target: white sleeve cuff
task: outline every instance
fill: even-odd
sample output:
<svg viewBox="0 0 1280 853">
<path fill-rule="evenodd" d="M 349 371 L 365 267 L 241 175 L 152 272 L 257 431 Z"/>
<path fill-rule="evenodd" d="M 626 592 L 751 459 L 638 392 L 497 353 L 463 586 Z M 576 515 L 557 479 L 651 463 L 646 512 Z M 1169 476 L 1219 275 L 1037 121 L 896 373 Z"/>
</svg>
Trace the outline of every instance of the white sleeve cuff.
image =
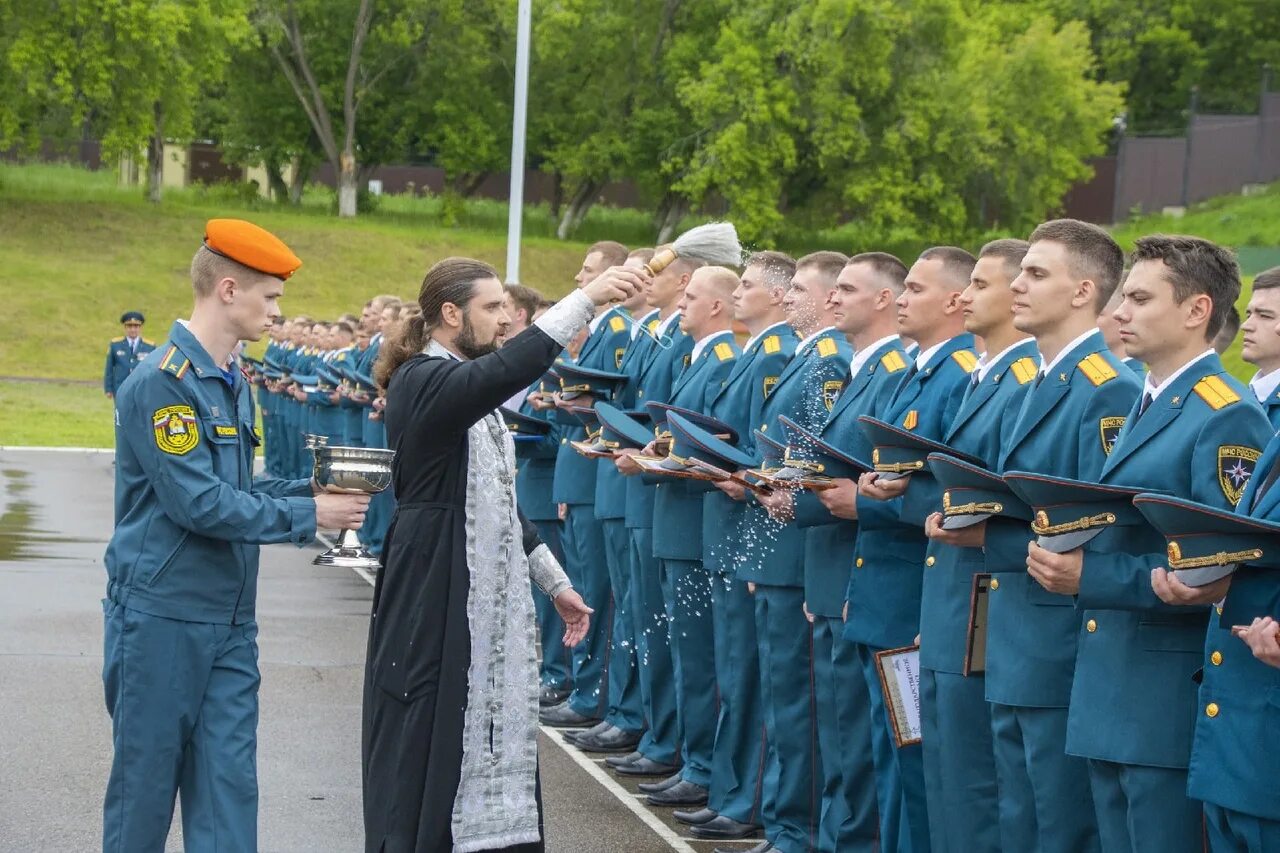
<svg viewBox="0 0 1280 853">
<path fill-rule="evenodd" d="M 566 574 L 546 544 L 539 545 L 528 557 L 530 580 L 553 599 L 561 593 L 572 586 Z"/>
<path fill-rule="evenodd" d="M 563 347 L 568 345 L 575 335 L 594 318 L 596 310 L 594 303 L 580 290 L 575 290 L 570 294 L 563 298 L 533 323 Z"/>
</svg>

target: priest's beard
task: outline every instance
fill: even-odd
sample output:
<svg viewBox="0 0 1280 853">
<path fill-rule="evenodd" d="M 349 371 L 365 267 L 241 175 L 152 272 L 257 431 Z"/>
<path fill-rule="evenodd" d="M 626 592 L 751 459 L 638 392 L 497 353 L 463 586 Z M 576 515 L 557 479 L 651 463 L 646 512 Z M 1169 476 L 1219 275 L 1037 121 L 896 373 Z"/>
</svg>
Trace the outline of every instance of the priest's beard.
<svg viewBox="0 0 1280 853">
<path fill-rule="evenodd" d="M 463 326 L 455 340 L 454 345 L 459 354 L 471 361 L 498 350 L 500 339 L 496 336 L 485 344 L 477 339 L 475 328 L 471 322 L 469 312 L 463 312 Z"/>
</svg>

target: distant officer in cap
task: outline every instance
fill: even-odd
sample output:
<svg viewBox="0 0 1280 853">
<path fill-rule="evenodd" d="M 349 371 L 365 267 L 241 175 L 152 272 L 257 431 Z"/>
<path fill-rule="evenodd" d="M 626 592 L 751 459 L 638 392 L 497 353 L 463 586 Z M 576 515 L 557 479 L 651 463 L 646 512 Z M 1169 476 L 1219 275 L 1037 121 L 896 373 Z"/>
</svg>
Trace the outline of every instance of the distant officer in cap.
<svg viewBox="0 0 1280 853">
<path fill-rule="evenodd" d="M 108 398 L 113 398 L 133 370 L 155 347 L 154 341 L 140 337 L 145 320 L 144 315 L 137 311 L 127 311 L 120 317 L 125 333 L 122 337 L 113 338 L 109 344 L 104 371 L 104 392 Z"/>
<path fill-rule="evenodd" d="M 104 804 L 103 850 L 120 852 L 163 851 L 177 794 L 181 793 L 184 839 L 188 850 L 253 851 L 257 849 L 256 725 L 258 683 L 255 605 L 259 542 L 310 542 L 317 528 L 359 528 L 368 496 L 320 494 L 310 480 L 251 479 L 257 438 L 251 389 L 230 357 L 239 340 L 258 340 L 277 314 L 284 283 L 301 263 L 279 239 L 246 221 L 212 220 L 191 265 L 195 302 L 190 321 L 173 324 L 167 343 L 147 358 L 121 387 L 116 399 L 116 527 L 104 558 L 109 580 L 104 605 L 104 683 L 107 711 L 111 715 L 114 753 Z"/>
</svg>

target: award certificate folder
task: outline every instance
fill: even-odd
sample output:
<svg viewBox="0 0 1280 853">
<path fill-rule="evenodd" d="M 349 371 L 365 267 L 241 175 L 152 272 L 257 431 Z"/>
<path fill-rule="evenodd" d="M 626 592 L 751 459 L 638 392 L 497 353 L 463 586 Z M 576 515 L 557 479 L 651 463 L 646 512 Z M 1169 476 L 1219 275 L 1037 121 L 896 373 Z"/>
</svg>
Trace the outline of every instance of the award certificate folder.
<svg viewBox="0 0 1280 853">
<path fill-rule="evenodd" d="M 966 648 L 963 673 L 966 676 L 985 672 L 985 659 L 988 616 L 988 597 L 992 578 L 990 574 L 979 573 L 973 576 L 972 583 L 969 619 L 967 629 Z"/>
<path fill-rule="evenodd" d="M 899 748 L 921 742 L 919 645 L 884 650 L 875 654 L 878 673 L 896 743 Z"/>
</svg>

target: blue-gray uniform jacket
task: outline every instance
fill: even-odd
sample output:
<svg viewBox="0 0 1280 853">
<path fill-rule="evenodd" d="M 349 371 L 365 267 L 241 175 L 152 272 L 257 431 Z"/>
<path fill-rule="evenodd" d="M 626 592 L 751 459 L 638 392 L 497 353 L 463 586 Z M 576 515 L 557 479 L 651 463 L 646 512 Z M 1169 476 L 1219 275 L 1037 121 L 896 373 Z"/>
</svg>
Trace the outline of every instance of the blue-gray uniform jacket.
<svg viewBox="0 0 1280 853">
<path fill-rule="evenodd" d="M 669 560 L 702 561 L 702 534 L 704 494 L 712 487 L 701 481 L 671 479 L 663 481 L 656 486 L 653 527 L 655 531 L 653 547 L 655 557 Z M 704 413 L 708 412 L 713 398 L 723 387 L 740 352 L 731 331 L 726 330 L 708 338 L 701 350 L 675 381 L 668 402 L 672 405 Z"/>
<path fill-rule="evenodd" d="M 553 422 L 550 432 L 538 441 L 523 442 L 518 445 L 521 459 L 516 479 L 517 504 L 527 519 L 536 522 L 553 522 L 559 519 L 555 502 L 551 498 L 558 447 L 558 427 Z M 521 414 L 542 420 L 550 420 L 549 412 L 537 410 L 525 399 L 518 410 Z M 539 388 L 538 382 L 530 390 Z"/>
<path fill-rule="evenodd" d="M 858 522 L 835 518 L 822 504 L 815 493 L 806 490 L 798 493 L 795 499 L 796 523 L 805 530 L 804 561 L 805 602 L 810 614 L 835 618 L 842 615 L 851 573 L 858 532 Z M 878 414 L 888 405 L 907 367 L 900 339 L 895 337 L 875 348 L 842 390 L 819 437 L 858 460 L 870 462 L 873 447 L 858 423 L 858 416 Z"/>
<path fill-rule="evenodd" d="M 859 529 L 855 560 L 848 591 L 848 617 L 844 633 L 845 638 L 869 646 L 886 648 L 910 645 L 919 630 L 921 596 L 927 544 L 922 529 L 924 518 L 911 513 L 913 490 L 936 491 L 936 481 L 913 477 L 906 495 L 886 502 L 857 497 Z M 977 357 L 972 350 L 974 337 L 965 332 L 945 342 L 918 370 L 907 369 L 888 407 L 877 415 L 879 419 L 940 442 L 958 411 Z M 922 505 L 921 513 L 932 508 Z"/>
<path fill-rule="evenodd" d="M 586 430 L 570 413 L 557 413 L 556 418 L 565 427 L 560 432 L 561 443 L 556 463 L 552 498 L 554 502 L 579 505 L 594 503 L 598 459 L 582 456 L 568 442 L 586 440 Z M 575 363 L 585 368 L 617 372 L 630 339 L 628 316 L 622 308 L 614 306 L 600 316 L 599 321 L 582 346 Z"/>
<path fill-rule="evenodd" d="M 1271 425 L 1273 430 L 1280 430 L 1280 386 L 1274 390 L 1264 399 L 1258 400 Z M 1250 387 L 1250 396 L 1256 397 L 1252 387 Z"/>
<path fill-rule="evenodd" d="M 301 545 L 314 538 L 315 506 L 308 480 L 252 480 L 253 453 L 258 444 L 250 386 L 236 368 L 224 373 L 185 326 L 175 322 L 166 343 L 145 360 L 116 396 L 116 449 L 115 530 L 105 555 L 109 598 L 130 609 L 166 618 L 205 623 L 238 624 L 254 620 L 259 543 L 290 542 Z"/>
<path fill-rule="evenodd" d="M 986 571 L 982 548 L 963 548 L 930 541 L 926 556 L 922 592 L 920 624 L 920 665 L 936 672 L 963 674 L 969 619 L 973 575 Z M 980 460 L 988 470 L 996 470 L 1003 441 L 1011 434 L 1020 409 L 1022 398 L 1031 387 L 1039 366 L 1038 352 L 1033 341 L 1029 340 L 1013 347 L 992 364 L 984 379 L 968 391 L 944 438 L 946 445 Z"/>
<path fill-rule="evenodd" d="M 791 327 L 783 321 L 757 334 L 736 361 L 723 386 L 712 398 L 709 414 L 734 428 L 739 438 L 737 446 L 748 456 L 754 456 L 754 429 L 761 423 L 765 399 L 792 358 L 799 341 Z M 744 501 L 735 501 L 717 488 L 705 493 L 703 512 L 703 560 L 705 569 L 732 576 L 736 571 L 733 560 L 725 557 L 737 550 L 736 533 L 739 520 L 747 505 Z"/>
<path fill-rule="evenodd" d="M 1194 674 L 1199 667 L 1208 621 L 1208 608 L 1171 607 L 1158 599 L 1151 586 L 1150 571 L 1167 564 L 1165 538 L 1152 530 L 1148 536 L 1118 529 L 1103 532 L 1085 547 L 1077 606 L 1084 611 L 1070 704 L 1066 748 L 1072 754 L 1114 762 L 1174 768 L 1187 767 L 1196 713 Z M 1226 372 L 1216 352 L 1199 359 L 1165 389 L 1139 418 L 1136 403 L 1101 472 L 1100 483 L 1160 491 L 1228 510 L 1234 508 L 1273 430 L 1250 392 Z"/>
<path fill-rule="evenodd" d="M 1225 601 L 1210 612 L 1189 771 L 1188 794 L 1192 798 L 1270 821 L 1280 821 L 1280 800 L 1275 791 L 1275 769 L 1280 763 L 1280 670 L 1254 657 L 1248 645 L 1231 634 L 1232 625 L 1248 625 L 1256 618 L 1268 616 L 1280 621 L 1280 570 L 1245 565 L 1234 574 Z M 1271 440 L 1255 468 L 1237 508 L 1238 513 L 1275 522 L 1280 521 L 1280 483 L 1258 493 L 1280 459 L 1280 436 Z"/>
<path fill-rule="evenodd" d="M 131 348 L 128 338 L 121 336 L 112 339 L 109 343 L 104 370 L 104 392 L 112 394 L 117 393 L 131 373 L 155 348 L 154 341 L 139 337 L 135 348 Z"/>
<path fill-rule="evenodd" d="M 1065 708 L 1069 704 L 1080 623 L 1074 597 L 1045 591 L 1026 571 L 1027 548 L 1033 535 L 1027 523 L 995 517 L 987 521 L 984 546 L 987 572 L 996 575 L 988 600 L 988 625 L 986 659 L 986 693 L 988 701 L 1019 707 Z M 1026 393 L 1012 433 L 1002 445 L 999 473 L 1017 470 L 1096 483 L 1126 417 L 1140 393 L 1141 381 L 1108 350 L 1100 332 L 1095 331 L 1076 344 Z"/>
<path fill-rule="evenodd" d="M 597 519 L 624 519 L 626 514 L 626 478 L 610 460 L 600 460 L 597 467 L 595 513 Z M 613 402 L 625 410 L 635 407 L 636 390 L 635 385 L 641 363 L 652 342 L 649 337 L 637 329 L 633 333 L 617 370 L 630 378 L 620 390 L 620 396 Z M 659 309 L 654 309 L 639 319 L 640 326 L 645 328 L 655 327 Z"/>
<path fill-rule="evenodd" d="M 815 335 L 803 348 L 799 347 L 765 400 L 757 427 L 763 434 L 783 442 L 787 438 L 778 418 L 784 415 L 807 430 L 818 431 L 827 420 L 848 374 L 852 351 L 844 335 L 830 328 Z M 739 537 L 744 546 L 735 559 L 738 579 L 775 586 L 804 587 L 804 532 L 793 522 L 781 525 L 771 519 L 758 503 L 751 503 L 739 520 Z"/>
</svg>

